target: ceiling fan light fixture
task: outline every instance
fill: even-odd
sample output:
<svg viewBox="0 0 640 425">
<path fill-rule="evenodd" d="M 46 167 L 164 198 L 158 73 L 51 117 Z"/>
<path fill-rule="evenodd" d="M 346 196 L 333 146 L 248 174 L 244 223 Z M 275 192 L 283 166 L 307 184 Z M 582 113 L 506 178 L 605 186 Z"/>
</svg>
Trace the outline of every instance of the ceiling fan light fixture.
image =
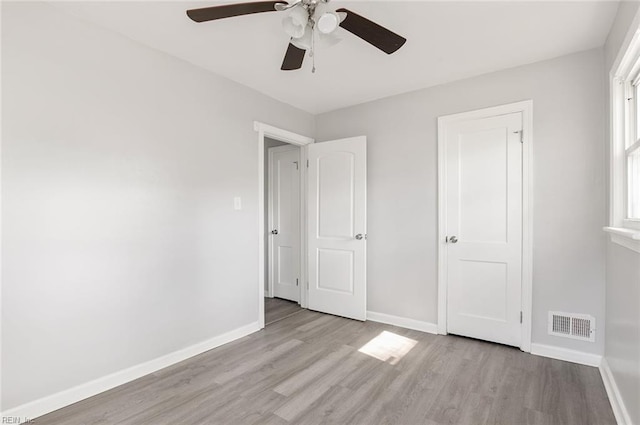
<svg viewBox="0 0 640 425">
<path fill-rule="evenodd" d="M 325 12 L 317 19 L 316 25 L 319 31 L 324 34 L 329 34 L 333 32 L 340 24 L 341 20 L 337 13 L 333 12 Z"/>
<path fill-rule="evenodd" d="M 301 69 L 305 55 L 313 59 L 312 72 L 315 72 L 315 47 L 328 47 L 337 44 L 341 40 L 333 35 L 338 26 L 356 36 L 387 54 L 392 54 L 402 47 L 407 40 L 403 37 L 376 23 L 350 10 L 340 8 L 334 11 L 328 9 L 327 3 L 331 0 L 257 0 L 240 2 L 236 0 L 232 3 L 187 10 L 187 16 L 196 23 L 212 21 L 246 15 L 268 12 L 288 12 L 282 23 L 283 28 L 290 38 L 289 45 L 280 69 L 286 71 Z"/>
<path fill-rule="evenodd" d="M 291 12 L 283 19 L 282 24 L 285 31 L 290 37 L 294 38 L 298 38 L 303 37 L 308 23 L 309 17 L 308 10 L 301 6 L 297 6 L 292 8 Z"/>
<path fill-rule="evenodd" d="M 290 42 L 296 47 L 300 49 L 307 50 L 311 50 L 312 46 L 312 38 L 313 32 L 310 26 L 306 26 L 304 29 L 304 33 L 299 37 L 293 37 Z"/>
<path fill-rule="evenodd" d="M 316 46 L 321 49 L 323 49 L 331 47 L 337 44 L 343 40 L 332 33 L 333 34 L 331 34 L 320 34 L 320 35 L 317 40 Z"/>
</svg>

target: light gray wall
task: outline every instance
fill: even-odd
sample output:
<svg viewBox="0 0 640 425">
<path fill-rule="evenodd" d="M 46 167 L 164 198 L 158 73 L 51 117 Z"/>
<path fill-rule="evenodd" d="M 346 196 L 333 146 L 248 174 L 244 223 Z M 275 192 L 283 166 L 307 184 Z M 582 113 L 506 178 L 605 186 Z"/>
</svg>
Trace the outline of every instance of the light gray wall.
<svg viewBox="0 0 640 425">
<path fill-rule="evenodd" d="M 269 198 L 268 193 L 269 185 L 268 187 L 269 173 L 269 161 L 268 152 L 269 148 L 286 145 L 287 143 L 265 137 L 264 158 L 264 224 L 265 233 L 264 244 L 265 244 L 264 251 L 265 258 L 264 283 L 265 292 L 268 288 L 268 273 L 269 269 L 268 258 L 268 254 L 270 238 L 269 237 L 271 229 L 269 227 L 269 219 L 268 215 L 269 205 L 268 200 Z"/>
<path fill-rule="evenodd" d="M 257 135 L 253 130 L 253 119 L 304 134 L 313 133 L 314 117 L 225 79 L 101 29 L 69 17 L 47 4 L 2 2 L 2 231 L 2 410 L 26 403 L 209 339 L 258 320 L 256 290 L 258 272 L 257 243 Z M 243 210 L 233 210 L 233 196 L 242 196 Z"/>
<path fill-rule="evenodd" d="M 634 424 L 640 424 L 640 254 L 615 243 L 608 243 L 607 266 L 606 307 L 606 334 L 605 357 L 610 368 L 626 408 Z"/>
<path fill-rule="evenodd" d="M 602 334 L 592 343 L 549 336 L 546 329 L 548 310 L 593 314 L 598 321 L 604 319 L 604 272 L 605 242 L 601 227 L 606 223 L 604 153 L 604 126 L 603 49 L 597 49 L 393 97 L 320 115 L 316 122 L 316 136 L 319 141 L 364 134 L 368 139 L 368 310 L 435 323 L 437 319 L 437 116 L 450 114 L 530 99 L 534 101 L 534 222 L 533 342 L 601 354 L 604 346 Z"/>
<path fill-rule="evenodd" d="M 609 241 L 607 245 L 606 276 L 606 314 L 605 325 L 606 337 L 604 354 L 625 406 L 634 424 L 640 424 L 640 254 Z M 617 15 L 605 45 L 605 82 L 607 97 L 607 104 L 610 105 L 609 90 L 609 74 L 634 19 L 640 8 L 640 2 L 620 2 Z M 607 123 L 611 110 L 607 110 Z"/>
</svg>

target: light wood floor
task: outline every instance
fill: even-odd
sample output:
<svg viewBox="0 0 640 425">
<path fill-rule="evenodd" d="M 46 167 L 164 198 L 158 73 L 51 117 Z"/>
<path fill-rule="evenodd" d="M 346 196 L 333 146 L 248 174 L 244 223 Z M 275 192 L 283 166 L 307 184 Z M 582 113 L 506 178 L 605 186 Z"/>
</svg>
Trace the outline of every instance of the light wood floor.
<svg viewBox="0 0 640 425">
<path fill-rule="evenodd" d="M 514 348 L 453 336 L 437 336 L 370 322 L 363 323 L 305 310 L 275 323 L 261 331 L 135 381 L 37 419 L 36 424 L 88 425 L 95 424 L 151 424 L 155 425 L 220 424 L 363 424 L 428 424 L 554 424 L 599 425 L 615 423 L 598 369 L 525 354 Z M 371 352 L 386 362 L 358 351 L 384 331 L 391 339 Z M 412 339 L 416 344 L 402 357 L 403 348 L 410 347 Z"/>
<path fill-rule="evenodd" d="M 295 302 L 277 298 L 265 298 L 265 324 L 267 325 L 283 319 L 297 313 L 303 311 L 299 304 Z"/>
</svg>

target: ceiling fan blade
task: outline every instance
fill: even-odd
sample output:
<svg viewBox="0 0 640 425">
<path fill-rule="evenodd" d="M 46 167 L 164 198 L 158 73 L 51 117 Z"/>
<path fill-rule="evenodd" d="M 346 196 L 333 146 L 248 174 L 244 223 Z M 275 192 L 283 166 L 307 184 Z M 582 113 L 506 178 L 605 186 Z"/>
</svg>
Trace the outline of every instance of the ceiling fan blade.
<svg viewBox="0 0 640 425">
<path fill-rule="evenodd" d="M 345 19 L 339 25 L 343 28 L 369 43 L 388 54 L 392 54 L 405 44 L 407 39 L 347 9 L 342 8 L 335 11 L 338 12 L 344 12 L 347 14 Z"/>
<path fill-rule="evenodd" d="M 302 66 L 306 50 L 297 47 L 290 43 L 289 44 L 280 70 L 296 70 L 301 68 Z"/>
<path fill-rule="evenodd" d="M 260 1 L 258 2 L 254 2 L 230 4 L 189 10 L 186 12 L 189 18 L 196 22 L 202 22 L 249 14 L 265 12 L 276 11 L 275 4 L 288 4 L 284 1 Z"/>
</svg>

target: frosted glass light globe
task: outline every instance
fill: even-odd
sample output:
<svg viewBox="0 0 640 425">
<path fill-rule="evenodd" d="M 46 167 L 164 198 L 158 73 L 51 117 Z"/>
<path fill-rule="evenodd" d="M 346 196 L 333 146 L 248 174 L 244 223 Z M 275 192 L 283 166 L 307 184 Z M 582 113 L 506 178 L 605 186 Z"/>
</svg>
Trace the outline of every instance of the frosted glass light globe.
<svg viewBox="0 0 640 425">
<path fill-rule="evenodd" d="M 299 38 L 303 36 L 309 19 L 308 11 L 304 7 L 298 6 L 293 8 L 289 14 L 283 19 L 282 24 L 285 31 L 290 37 L 295 38 Z"/>
<path fill-rule="evenodd" d="M 322 14 L 318 20 L 317 19 L 316 25 L 319 31 L 324 34 L 328 34 L 334 31 L 338 26 L 340 22 L 340 18 L 338 16 L 335 12 L 327 12 Z"/>
</svg>

